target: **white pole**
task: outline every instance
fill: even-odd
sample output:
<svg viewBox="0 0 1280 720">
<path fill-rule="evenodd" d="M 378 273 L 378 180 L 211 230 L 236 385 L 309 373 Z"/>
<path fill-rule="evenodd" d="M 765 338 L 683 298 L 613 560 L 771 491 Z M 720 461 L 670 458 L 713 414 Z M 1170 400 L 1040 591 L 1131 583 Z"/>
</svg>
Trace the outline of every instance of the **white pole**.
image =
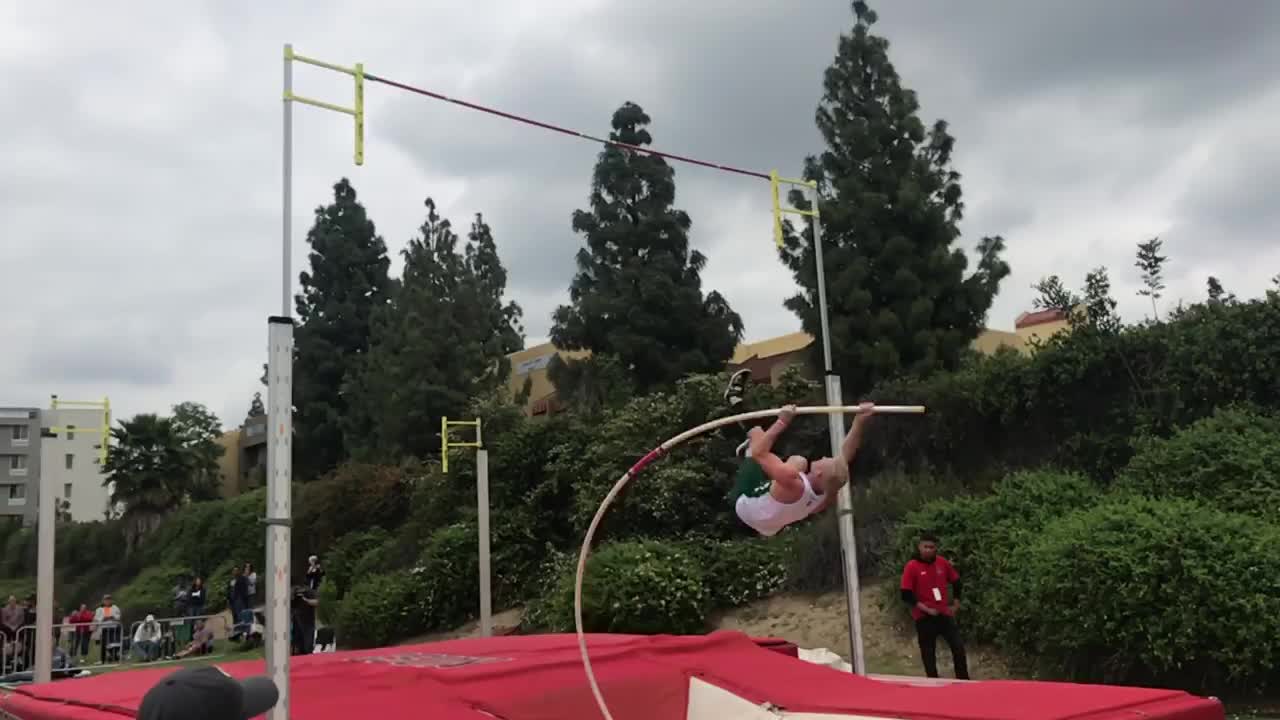
<svg viewBox="0 0 1280 720">
<path fill-rule="evenodd" d="M 861 676 L 866 674 L 860 610 L 860 590 L 857 564 L 856 541 L 850 484 L 846 484 L 839 492 L 837 520 L 842 551 L 847 603 L 851 655 L 853 671 Z M 828 309 L 825 284 L 825 271 L 822 245 L 818 190 L 816 185 L 809 188 L 814 214 L 812 224 L 816 266 L 827 404 L 833 406 L 843 405 L 839 376 L 833 372 Z M 832 457 L 840 452 L 845 432 L 843 414 L 836 413 L 828 416 Z"/>
<path fill-rule="evenodd" d="M 34 682 L 41 683 L 52 681 L 53 619 L 55 553 L 55 529 L 57 496 L 55 480 L 51 469 L 41 466 L 37 492 L 38 513 L 37 604 Z"/>
<path fill-rule="evenodd" d="M 478 449 L 477 454 L 478 533 L 479 537 L 479 584 L 480 606 L 480 629 L 482 637 L 491 637 L 493 632 L 492 620 L 490 549 L 488 453 L 486 449 Z"/>
<path fill-rule="evenodd" d="M 291 289 L 292 135 L 292 46 L 286 43 L 283 74 L 282 229 L 282 279 L 281 316 L 269 318 L 268 323 L 268 493 L 266 515 L 266 565 L 271 574 L 266 586 L 266 669 L 279 693 L 278 701 L 269 713 L 270 720 L 289 720 L 289 685 L 291 581 L 291 497 L 293 326 L 290 310 Z"/>
<path fill-rule="evenodd" d="M 290 591 L 291 519 L 292 381 L 293 325 L 291 318 L 271 317 L 269 321 L 269 338 L 268 483 L 266 543 L 266 563 L 271 573 L 266 589 L 266 661 L 268 672 L 280 693 L 279 700 L 270 713 L 271 720 L 288 720 L 288 680 L 290 644 L 290 612 L 292 595 Z"/>
</svg>

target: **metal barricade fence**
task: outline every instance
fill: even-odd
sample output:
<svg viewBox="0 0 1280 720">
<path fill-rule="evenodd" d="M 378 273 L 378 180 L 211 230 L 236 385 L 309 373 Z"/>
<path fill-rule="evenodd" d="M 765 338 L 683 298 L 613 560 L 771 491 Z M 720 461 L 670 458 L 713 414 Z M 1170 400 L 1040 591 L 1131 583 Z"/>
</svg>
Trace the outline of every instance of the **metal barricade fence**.
<svg viewBox="0 0 1280 720">
<path fill-rule="evenodd" d="M 231 626 L 224 614 L 157 618 L 161 636 L 156 648 L 144 646 L 144 652 L 135 652 L 133 640 L 142 621 L 136 621 L 126 628 L 120 622 L 58 623 L 53 626 L 54 640 L 53 668 L 83 666 L 106 667 L 173 656 L 187 648 L 195 634 L 197 624 L 202 622 L 214 631 L 215 637 L 228 637 Z M 0 633 L 0 676 L 34 669 L 36 626 L 26 625 L 17 630 L 12 640 Z"/>
<path fill-rule="evenodd" d="M 232 634 L 233 625 L 223 613 L 209 615 L 189 616 L 177 616 L 155 619 L 161 634 L 158 656 L 150 659 L 170 657 L 185 649 L 193 640 L 197 625 L 203 622 L 206 628 L 213 630 L 215 638 L 219 636 L 216 629 L 221 628 L 221 637 L 225 638 Z M 131 623 L 127 642 L 129 646 L 129 661 L 137 661 L 137 654 L 133 652 L 133 639 L 137 637 L 137 630 L 146 620 Z"/>
</svg>

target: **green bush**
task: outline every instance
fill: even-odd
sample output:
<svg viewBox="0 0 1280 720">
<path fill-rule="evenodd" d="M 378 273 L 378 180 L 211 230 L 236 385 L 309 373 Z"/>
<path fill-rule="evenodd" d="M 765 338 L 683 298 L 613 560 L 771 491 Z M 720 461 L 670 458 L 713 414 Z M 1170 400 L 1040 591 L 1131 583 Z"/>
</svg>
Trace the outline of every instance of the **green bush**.
<svg viewBox="0 0 1280 720">
<path fill-rule="evenodd" d="M 999 590 L 1012 600 L 998 609 L 999 639 L 1007 646 L 1025 650 L 1080 680 L 1170 686 L 1206 691 L 1259 686 L 1280 662 L 1280 562 L 1273 551 L 1280 539 L 1280 527 L 1183 499 L 1157 500 L 1120 495 L 1049 523 L 1023 546 L 1011 549 L 1012 561 L 1020 571 L 1002 576 Z"/>
<path fill-rule="evenodd" d="M 417 564 L 410 572 L 418 581 L 419 603 L 423 617 L 420 622 L 421 626 L 431 630 L 455 627 L 478 613 L 478 552 L 476 527 L 469 523 L 460 523 L 437 530 L 427 542 Z"/>
<path fill-rule="evenodd" d="M 922 532 L 931 531 L 939 534 L 941 554 L 954 564 L 962 576 L 965 588 L 963 601 L 967 632 L 978 639 L 991 639 L 1001 627 L 997 616 L 998 604 L 1007 597 L 1001 587 L 1001 579 L 1007 574 L 1022 571 L 1011 559 L 1012 551 L 1032 541 L 1046 524 L 1066 512 L 1090 506 L 1101 497 L 1100 491 L 1091 481 L 1077 474 L 1048 471 L 1015 472 L 997 483 L 992 494 L 984 497 L 963 496 L 931 502 L 918 511 L 909 514 L 898 529 L 895 544 L 895 562 L 885 568 L 887 576 L 895 577 L 914 553 Z M 885 583 L 886 601 L 899 608 L 897 583 Z"/>
<path fill-rule="evenodd" d="M 790 544 L 778 538 L 755 538 L 751 539 L 720 541 L 704 539 L 684 541 L 679 545 L 696 558 L 703 568 L 708 596 L 708 608 L 719 609 L 736 607 L 767 596 L 781 589 L 787 580 L 787 562 L 792 553 Z"/>
<path fill-rule="evenodd" d="M 363 577 L 347 594 L 342 603 L 335 632 L 345 648 L 380 647 L 425 631 L 423 620 L 427 617 L 423 610 L 421 579 L 409 571 L 399 571 L 391 573 Z"/>
<path fill-rule="evenodd" d="M 1128 440 L 1138 431 L 1161 435 L 1211 414 L 1216 407 L 1248 402 L 1263 407 L 1280 407 L 1280 364 L 1273 349 L 1280 345 L 1280 292 L 1244 302 L 1212 302 L 1183 308 L 1158 323 L 1150 323 L 1111 333 L 1082 328 L 1056 336 L 1029 355 L 1009 352 L 973 359 L 957 372 L 887 381 L 870 393 L 875 402 L 924 404 L 930 410 L 925 416 L 878 424 L 869 433 L 865 456 L 887 467 L 958 476 L 980 488 L 993 474 L 1049 464 L 1083 472 L 1103 482 L 1110 481 L 1129 461 L 1133 450 Z"/>
<path fill-rule="evenodd" d="M 855 476 L 853 490 L 853 504 L 859 576 L 864 578 L 893 575 L 901 569 L 894 564 L 900 559 L 896 536 L 899 526 L 909 514 L 934 501 L 953 497 L 961 492 L 963 486 L 952 480 L 942 480 L 920 475 L 909 475 L 895 471 L 885 471 L 873 477 Z M 826 592 L 844 588 L 844 563 L 835 511 L 832 511 L 781 534 L 791 547 L 787 557 L 787 588 L 801 592 Z"/>
<path fill-rule="evenodd" d="M 1152 497 L 1179 497 L 1200 500 L 1224 510 L 1248 514 L 1280 523 L 1280 419 L 1241 408 L 1227 408 L 1179 430 L 1167 438 L 1145 438 L 1136 443 L 1137 452 L 1117 482 L 1117 487 Z"/>
<path fill-rule="evenodd" d="M 148 614 L 154 614 L 158 617 L 169 617 L 175 613 L 175 586 L 190 579 L 190 571 L 184 567 L 172 566 L 155 566 L 146 569 L 129 583 L 112 594 L 114 603 L 120 606 L 127 622 L 143 619 Z"/>
<path fill-rule="evenodd" d="M 407 519 L 412 487 L 423 468 L 416 466 L 378 465 L 352 462 L 341 465 L 320 480 L 300 486 L 294 510 L 293 565 L 305 569 L 306 558 L 312 554 L 323 556 L 339 538 L 348 533 L 378 527 L 389 529 L 399 527 Z"/>
<path fill-rule="evenodd" d="M 656 634 L 683 634 L 703 632 L 712 598 L 707 577 L 696 554 L 671 544 L 652 541 L 630 541 L 607 544 L 589 557 L 583 588 L 583 628 L 589 632 Z M 566 632 L 574 629 L 574 565 L 566 562 L 561 575 L 543 598 L 533 604 L 524 621 L 532 629 L 554 632 Z"/>
<path fill-rule="evenodd" d="M 266 489 L 259 489 L 234 498 L 189 504 L 166 516 L 158 528 L 141 542 L 141 561 L 147 565 L 166 565 L 186 568 L 189 574 L 206 574 L 225 561 L 251 562 L 260 570 L 265 564 L 265 535 L 260 519 L 265 511 Z"/>
<path fill-rule="evenodd" d="M 340 600 L 357 577 L 355 574 L 356 566 L 366 554 L 388 543 L 393 538 L 386 529 L 376 527 L 365 531 L 358 531 L 345 534 L 326 552 L 323 561 L 325 576 L 324 588 L 332 588 L 332 600 Z"/>
</svg>

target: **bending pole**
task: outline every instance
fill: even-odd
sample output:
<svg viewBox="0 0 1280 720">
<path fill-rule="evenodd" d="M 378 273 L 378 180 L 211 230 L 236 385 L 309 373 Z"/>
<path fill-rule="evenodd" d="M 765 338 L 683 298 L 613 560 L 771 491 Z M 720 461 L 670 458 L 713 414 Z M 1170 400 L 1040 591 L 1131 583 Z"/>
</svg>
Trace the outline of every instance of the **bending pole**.
<svg viewBox="0 0 1280 720">
<path fill-rule="evenodd" d="M 694 437 L 730 424 L 775 416 L 782 412 L 781 408 L 750 412 L 726 417 L 705 423 L 675 436 L 648 453 L 623 474 L 603 500 L 589 526 L 582 545 L 577 566 L 574 593 L 576 633 L 581 656 L 590 687 L 605 720 L 613 720 L 601 693 L 590 662 L 583 625 L 582 604 L 582 592 L 587 560 L 593 538 L 607 510 L 631 479 L 651 463 L 664 456 L 674 447 Z M 796 415 L 828 415 L 859 414 L 858 406 L 811 406 L 796 408 Z M 922 414 L 927 410 L 922 406 L 876 406 L 874 414 Z"/>
</svg>

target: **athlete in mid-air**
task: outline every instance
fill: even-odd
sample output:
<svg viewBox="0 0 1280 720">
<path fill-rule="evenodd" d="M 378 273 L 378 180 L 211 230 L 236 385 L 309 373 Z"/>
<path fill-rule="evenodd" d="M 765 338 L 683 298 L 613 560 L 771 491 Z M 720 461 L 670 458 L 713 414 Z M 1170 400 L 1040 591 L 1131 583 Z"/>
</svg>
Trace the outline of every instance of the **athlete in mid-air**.
<svg viewBox="0 0 1280 720">
<path fill-rule="evenodd" d="M 837 457 L 824 457 L 811 462 L 802 456 L 794 455 L 784 460 L 772 451 L 773 445 L 795 417 L 795 405 L 785 406 L 776 421 L 766 430 L 756 426 L 747 430 L 747 438 L 737 449 L 737 454 L 743 457 L 736 475 L 733 493 L 737 517 L 762 536 L 773 536 L 787 526 L 819 513 L 834 504 L 839 490 L 850 480 L 849 468 L 860 444 L 864 429 L 875 408 L 873 403 L 862 403 Z M 750 377 L 750 370 L 742 369 L 732 375 L 724 396 L 732 411 L 739 411 Z"/>
</svg>

